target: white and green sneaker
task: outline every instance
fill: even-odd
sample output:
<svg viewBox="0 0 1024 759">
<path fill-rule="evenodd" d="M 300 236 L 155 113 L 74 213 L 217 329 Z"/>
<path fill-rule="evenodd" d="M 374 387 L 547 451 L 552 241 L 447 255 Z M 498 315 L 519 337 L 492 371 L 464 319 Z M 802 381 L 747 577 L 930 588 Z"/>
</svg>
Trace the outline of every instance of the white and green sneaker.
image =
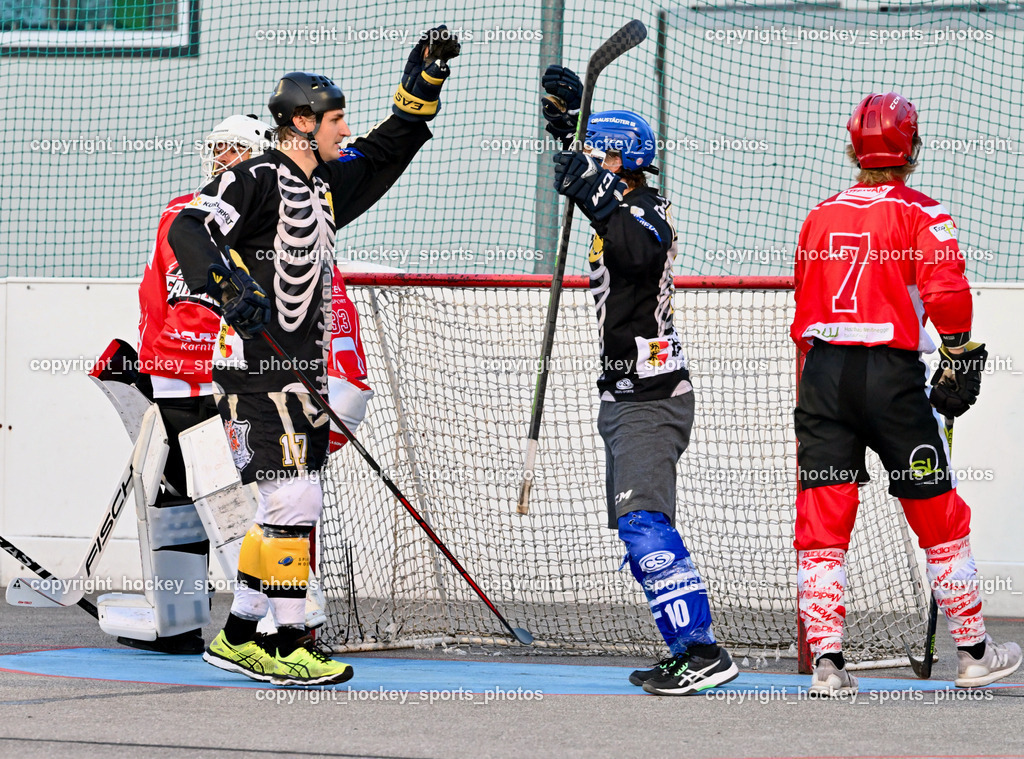
<svg viewBox="0 0 1024 759">
<path fill-rule="evenodd" d="M 320 649 L 311 637 L 306 637 L 299 640 L 299 644 L 288 656 L 277 655 L 275 668 L 271 683 L 280 686 L 338 684 L 349 680 L 354 674 L 353 668 L 348 664 L 331 659 L 326 652 Z"/>
<path fill-rule="evenodd" d="M 671 696 L 692 695 L 729 682 L 738 676 L 739 670 L 725 649 L 719 646 L 717 655 L 710 657 L 699 656 L 688 651 L 675 657 L 663 667 L 662 673 L 653 676 L 643 682 L 643 690 L 654 695 Z"/>
<path fill-rule="evenodd" d="M 642 686 L 645 682 L 653 677 L 662 675 L 667 667 L 675 660 L 675 655 L 662 659 L 649 669 L 642 669 L 634 670 L 629 676 L 629 682 L 636 686 Z"/>
<path fill-rule="evenodd" d="M 276 658 L 265 648 L 266 636 L 257 636 L 257 640 L 234 645 L 228 642 L 222 629 L 203 654 L 203 659 L 214 666 L 229 671 L 239 673 L 258 681 L 270 682 L 276 667 Z"/>
</svg>

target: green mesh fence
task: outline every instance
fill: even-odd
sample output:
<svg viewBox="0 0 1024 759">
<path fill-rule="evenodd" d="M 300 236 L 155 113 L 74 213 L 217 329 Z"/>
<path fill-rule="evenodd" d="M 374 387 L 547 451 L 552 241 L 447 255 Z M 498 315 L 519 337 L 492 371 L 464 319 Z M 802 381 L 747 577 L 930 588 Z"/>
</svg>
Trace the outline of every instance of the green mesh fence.
<svg viewBox="0 0 1024 759">
<path fill-rule="evenodd" d="M 919 106 L 924 150 L 914 186 L 944 202 L 958 220 L 972 278 L 993 281 L 1020 280 L 1019 238 L 1024 224 L 1021 159 L 1024 28 L 1019 5 L 854 2 L 807 5 L 714 2 L 678 5 L 640 0 L 518 4 L 476 0 L 455 11 L 417 2 L 286 3 L 117 0 L 0 0 L 0 93 L 5 103 L 0 158 L 0 275 L 138 277 L 149 253 L 158 217 L 167 201 L 199 185 L 198 140 L 228 114 L 255 112 L 267 119 L 266 102 L 279 76 L 296 68 L 329 74 L 346 90 L 352 129 L 363 132 L 384 115 L 412 41 L 421 30 L 441 20 L 464 32 L 464 55 L 455 61 L 431 141 L 389 196 L 339 235 L 338 255 L 415 271 L 530 272 L 551 267 L 559 217 L 538 105 L 540 71 L 557 60 L 583 71 L 590 51 L 627 20 L 638 17 L 649 27 L 649 39 L 605 71 L 595 96 L 594 109 L 625 107 L 647 116 L 663 141 L 661 186 L 674 203 L 680 238 L 679 274 L 788 274 L 800 222 L 813 204 L 851 184 L 853 173 L 843 154 L 846 118 L 864 93 L 898 88 Z M 577 222 L 568 272 L 583 273 L 585 224 Z"/>
</svg>

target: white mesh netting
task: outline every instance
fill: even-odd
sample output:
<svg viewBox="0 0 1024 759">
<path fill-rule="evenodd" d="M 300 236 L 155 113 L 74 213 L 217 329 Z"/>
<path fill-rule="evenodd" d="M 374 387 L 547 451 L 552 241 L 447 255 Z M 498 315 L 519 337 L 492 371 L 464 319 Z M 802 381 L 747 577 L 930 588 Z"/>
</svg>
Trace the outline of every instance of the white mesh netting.
<svg viewBox="0 0 1024 759">
<path fill-rule="evenodd" d="M 622 564 L 622 545 L 606 524 L 603 444 L 596 430 L 596 326 L 587 289 L 564 290 L 545 408 L 537 471 L 528 516 L 515 513 L 548 289 L 494 287 L 362 286 L 349 288 L 360 312 L 374 398 L 357 436 L 511 623 L 528 628 L 538 640 L 534 648 L 655 655 L 665 651 L 641 591 Z M 677 525 L 708 585 L 719 641 L 754 656 L 795 655 L 797 638 L 794 549 L 795 443 L 792 427 L 796 370 L 795 349 L 787 336 L 793 300 L 788 290 L 744 289 L 678 290 L 675 321 L 685 345 L 698 403 L 692 441 L 679 464 Z M 330 604 L 323 640 L 337 648 L 400 646 L 436 642 L 504 643 L 511 638 L 350 445 L 327 465 L 324 513 L 319 531 L 320 573 Z M 846 651 L 852 661 L 888 659 L 903 653 L 903 642 L 917 642 L 926 611 L 923 587 L 898 502 L 885 494 L 884 477 L 873 460 L 849 556 Z"/>
</svg>

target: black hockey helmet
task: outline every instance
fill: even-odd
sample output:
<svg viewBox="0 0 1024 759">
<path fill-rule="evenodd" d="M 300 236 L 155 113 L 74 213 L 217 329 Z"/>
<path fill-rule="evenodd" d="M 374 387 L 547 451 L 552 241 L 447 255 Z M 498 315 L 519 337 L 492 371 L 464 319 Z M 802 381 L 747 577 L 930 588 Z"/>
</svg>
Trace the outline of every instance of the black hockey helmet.
<svg viewBox="0 0 1024 759">
<path fill-rule="evenodd" d="M 345 99 L 342 90 L 326 76 L 304 72 L 294 72 L 286 75 L 280 80 L 269 102 L 269 108 L 277 125 L 292 127 L 292 118 L 296 109 L 304 105 L 309 106 L 316 116 L 318 129 L 323 114 L 331 110 L 344 109 Z"/>
</svg>

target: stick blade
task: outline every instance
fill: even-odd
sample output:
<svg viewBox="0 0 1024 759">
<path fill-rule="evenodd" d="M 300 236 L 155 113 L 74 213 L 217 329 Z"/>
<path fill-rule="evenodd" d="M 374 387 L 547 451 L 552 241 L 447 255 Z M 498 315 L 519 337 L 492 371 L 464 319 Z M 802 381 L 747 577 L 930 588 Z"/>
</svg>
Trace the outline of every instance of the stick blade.
<svg viewBox="0 0 1024 759">
<path fill-rule="evenodd" d="M 916 658 L 912 653 L 909 644 L 904 643 L 904 647 L 912 669 L 916 676 L 922 679 L 930 679 L 931 671 L 931 661 L 929 661 L 927 656 L 921 659 Z"/>
<path fill-rule="evenodd" d="M 6 591 L 6 600 L 10 605 L 22 607 L 29 606 L 48 608 L 64 607 L 77 604 L 85 594 L 81 591 L 71 591 L 66 584 L 57 579 L 50 579 L 28 578 L 19 577 L 9 584 Z"/>
<path fill-rule="evenodd" d="M 531 645 L 534 641 L 534 636 L 524 628 L 518 627 L 511 629 L 518 642 L 524 645 Z"/>
<path fill-rule="evenodd" d="M 635 47 L 645 40 L 647 36 L 647 30 L 644 24 L 638 19 L 634 19 L 618 30 L 595 51 L 588 62 L 587 73 L 588 78 L 595 77 L 614 60 L 626 52 Z"/>
</svg>

